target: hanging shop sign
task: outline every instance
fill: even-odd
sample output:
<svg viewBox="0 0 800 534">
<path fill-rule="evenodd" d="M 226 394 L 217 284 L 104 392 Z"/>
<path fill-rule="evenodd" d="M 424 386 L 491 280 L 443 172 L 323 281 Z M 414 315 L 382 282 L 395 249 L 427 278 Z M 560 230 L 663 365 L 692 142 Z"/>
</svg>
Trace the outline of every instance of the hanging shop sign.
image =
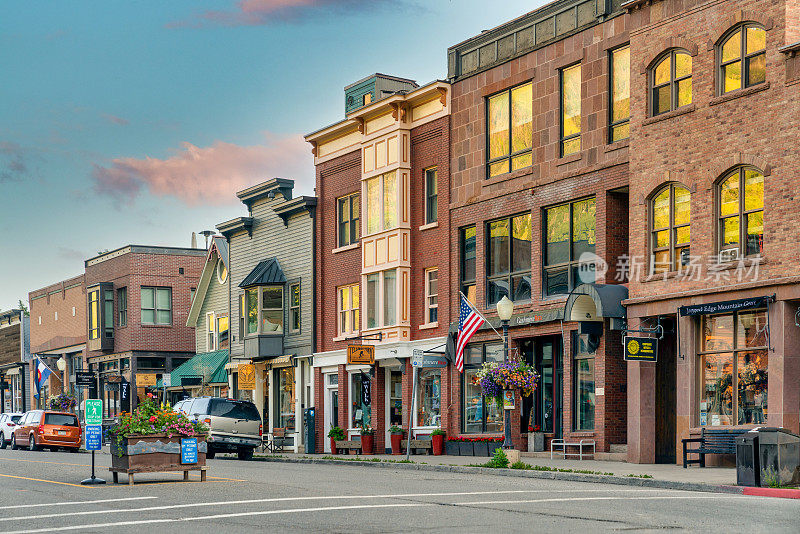
<svg viewBox="0 0 800 534">
<path fill-rule="evenodd" d="M 427 353 L 415 348 L 412 353 L 411 363 L 413 367 L 436 368 L 442 368 L 447 367 L 447 359 L 443 354 Z"/>
<path fill-rule="evenodd" d="M 94 372 L 82 371 L 75 371 L 75 387 L 94 387 L 96 384 L 96 377 Z"/>
<path fill-rule="evenodd" d="M 762 296 L 750 298 L 742 299 L 695 305 L 683 306 L 679 308 L 680 316 L 693 316 L 720 313 L 732 312 L 744 309 L 757 308 L 765 307 L 774 300 L 774 296 Z"/>
<path fill-rule="evenodd" d="M 136 383 L 137 387 L 149 387 L 156 386 L 157 382 L 157 375 L 153 373 L 136 373 Z"/>
<path fill-rule="evenodd" d="M 240 390 L 255 390 L 256 385 L 255 382 L 255 368 L 253 364 L 238 364 L 238 386 Z"/>
<path fill-rule="evenodd" d="M 624 359 L 627 361 L 633 361 L 656 362 L 658 338 L 642 337 L 624 336 L 625 355 Z"/>
<path fill-rule="evenodd" d="M 375 353 L 374 346 L 370 345 L 348 345 L 347 360 L 347 364 L 354 365 L 373 365 L 375 361 Z"/>
</svg>

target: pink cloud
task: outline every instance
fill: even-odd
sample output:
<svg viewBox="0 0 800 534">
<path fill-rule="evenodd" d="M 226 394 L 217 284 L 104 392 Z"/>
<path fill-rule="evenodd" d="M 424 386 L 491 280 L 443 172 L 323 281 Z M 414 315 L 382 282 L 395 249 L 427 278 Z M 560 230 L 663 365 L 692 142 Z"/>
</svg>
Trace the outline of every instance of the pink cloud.
<svg viewBox="0 0 800 534">
<path fill-rule="evenodd" d="M 102 114 L 103 118 L 112 123 L 123 126 L 127 126 L 130 122 L 126 119 L 110 114 Z"/>
<path fill-rule="evenodd" d="M 176 28 L 214 26 L 249 26 L 264 25 L 276 22 L 297 20 L 314 14 L 347 13 L 370 10 L 389 4 L 389 0 L 239 0 L 231 9 L 226 11 L 216 10 L 208 11 L 196 14 L 188 19 L 169 23 L 167 28 Z"/>
<path fill-rule="evenodd" d="M 265 133 L 266 143 L 262 145 L 240 146 L 216 140 L 210 147 L 201 148 L 185 141 L 173 156 L 163 159 L 147 157 L 140 159 L 127 157 L 114 159 L 109 166 L 94 165 L 92 176 L 96 193 L 112 197 L 124 203 L 130 203 L 146 189 L 153 196 L 172 196 L 189 205 L 212 204 L 220 205 L 238 202 L 234 192 L 277 176 L 295 179 L 295 194 L 313 194 L 313 164 L 309 148 L 300 135 L 283 137 Z"/>
</svg>

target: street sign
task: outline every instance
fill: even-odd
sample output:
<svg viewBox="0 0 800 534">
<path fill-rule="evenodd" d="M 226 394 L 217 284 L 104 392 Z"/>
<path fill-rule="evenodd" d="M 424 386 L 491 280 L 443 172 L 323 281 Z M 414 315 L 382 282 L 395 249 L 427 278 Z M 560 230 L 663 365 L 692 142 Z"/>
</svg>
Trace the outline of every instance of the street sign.
<svg viewBox="0 0 800 534">
<path fill-rule="evenodd" d="M 95 373 L 91 372 L 83 371 L 75 371 L 75 383 L 76 387 L 94 387 L 96 384 L 96 378 Z"/>
<path fill-rule="evenodd" d="M 442 368 L 446 367 L 448 362 L 444 355 L 425 353 L 421 350 L 413 349 L 411 362 L 413 367 L 436 368 Z"/>
<path fill-rule="evenodd" d="M 181 438 L 181 464 L 196 464 L 198 461 L 198 447 L 197 438 Z"/>
<path fill-rule="evenodd" d="M 625 353 L 624 360 L 629 361 L 656 362 L 658 338 L 625 336 L 624 339 Z"/>
<path fill-rule="evenodd" d="M 102 425 L 102 400 L 98 399 L 86 399 L 85 404 L 85 421 L 87 426 L 92 425 Z"/>
<path fill-rule="evenodd" d="M 171 387 L 171 375 L 169 374 L 164 374 L 162 377 L 162 382 L 164 387 Z"/>
<path fill-rule="evenodd" d="M 238 364 L 238 386 L 240 390 L 255 390 L 255 369 L 253 364 Z"/>
<path fill-rule="evenodd" d="M 102 425 L 87 425 L 85 429 L 85 447 L 87 451 L 94 451 L 101 450 L 102 442 Z"/>
<path fill-rule="evenodd" d="M 152 386 L 156 386 L 157 382 L 157 378 L 156 374 L 152 373 L 136 373 L 136 384 L 137 388 L 144 387 Z"/>
<path fill-rule="evenodd" d="M 374 354 L 374 346 L 370 345 L 348 345 L 347 363 L 353 365 L 372 365 L 375 363 Z"/>
</svg>

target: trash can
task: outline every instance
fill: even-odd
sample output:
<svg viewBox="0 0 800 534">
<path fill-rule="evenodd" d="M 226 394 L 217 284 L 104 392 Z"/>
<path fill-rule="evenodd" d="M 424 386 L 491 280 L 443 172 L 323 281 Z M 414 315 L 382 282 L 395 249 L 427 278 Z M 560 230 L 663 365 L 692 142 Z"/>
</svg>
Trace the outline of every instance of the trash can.
<svg viewBox="0 0 800 534">
<path fill-rule="evenodd" d="M 736 439 L 736 465 L 737 485 L 742 486 L 760 486 L 760 472 L 758 450 L 758 441 L 759 435 L 757 431 L 751 431 L 740 435 Z"/>
<path fill-rule="evenodd" d="M 800 436 L 794 434 L 783 428 L 768 427 L 757 428 L 758 434 L 758 460 L 760 467 L 760 485 L 765 487 L 770 486 L 776 487 L 782 485 L 795 484 L 800 483 Z"/>
<path fill-rule="evenodd" d="M 311 454 L 315 453 L 315 408 L 307 408 L 304 412 L 305 448 L 305 454 Z"/>
</svg>

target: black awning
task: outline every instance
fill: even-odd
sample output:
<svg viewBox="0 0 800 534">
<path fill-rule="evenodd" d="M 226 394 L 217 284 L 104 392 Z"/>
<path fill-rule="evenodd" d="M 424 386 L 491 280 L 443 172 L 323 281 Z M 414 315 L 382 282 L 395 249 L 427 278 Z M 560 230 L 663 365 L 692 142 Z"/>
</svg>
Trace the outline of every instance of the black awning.
<svg viewBox="0 0 800 534">
<path fill-rule="evenodd" d="M 244 288 L 256 286 L 273 285 L 278 285 L 286 283 L 286 279 L 276 258 L 261 261 L 239 285 L 239 287 Z"/>
<path fill-rule="evenodd" d="M 739 310 L 765 307 L 771 302 L 775 301 L 775 295 L 770 296 L 763 296 L 741 299 L 702 304 L 679 307 L 679 314 L 683 317 L 739 311 Z"/>
</svg>

